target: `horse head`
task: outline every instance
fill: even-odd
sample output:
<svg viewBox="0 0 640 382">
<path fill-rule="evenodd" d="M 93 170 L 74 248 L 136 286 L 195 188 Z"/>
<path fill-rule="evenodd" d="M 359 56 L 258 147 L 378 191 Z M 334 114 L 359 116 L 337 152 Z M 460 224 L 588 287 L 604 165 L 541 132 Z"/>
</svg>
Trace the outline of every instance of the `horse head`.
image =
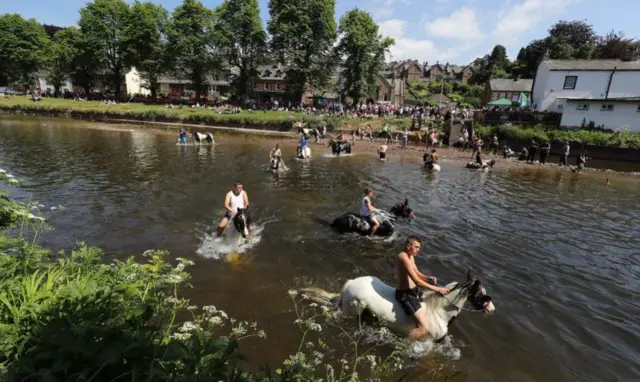
<svg viewBox="0 0 640 382">
<path fill-rule="evenodd" d="M 474 279 L 470 269 L 467 274 L 467 281 L 462 286 L 463 290 L 466 290 L 467 296 L 467 301 L 478 311 L 483 311 L 487 313 L 493 313 L 495 309 L 491 296 L 487 294 L 485 288 L 479 279 Z"/>
<path fill-rule="evenodd" d="M 237 231 L 242 234 L 243 238 L 246 238 L 248 235 L 248 230 L 247 228 L 245 210 L 242 208 L 238 208 L 236 213 L 233 219 L 233 224 Z"/>
<path fill-rule="evenodd" d="M 401 217 L 409 220 L 410 221 L 415 219 L 415 214 L 411 208 L 409 208 L 408 203 L 408 199 L 405 199 L 404 202 L 395 204 L 390 210 L 391 213 L 398 217 Z"/>
<path fill-rule="evenodd" d="M 488 164 L 488 165 L 491 169 L 495 164 L 496 163 L 495 159 L 491 159 Z"/>
</svg>

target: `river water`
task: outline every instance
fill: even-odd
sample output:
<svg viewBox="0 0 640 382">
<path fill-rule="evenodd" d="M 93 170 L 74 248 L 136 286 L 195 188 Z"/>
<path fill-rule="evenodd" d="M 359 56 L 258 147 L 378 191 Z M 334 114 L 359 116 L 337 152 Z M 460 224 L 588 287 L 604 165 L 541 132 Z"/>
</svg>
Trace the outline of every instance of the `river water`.
<svg viewBox="0 0 640 382">
<path fill-rule="evenodd" d="M 288 289 L 311 285 L 337 292 L 345 280 L 362 275 L 374 275 L 392 283 L 393 258 L 402 248 L 403 238 L 412 233 L 425 239 L 418 267 L 444 281 L 462 281 L 470 266 L 492 296 L 497 309 L 493 317 L 464 312 L 450 330 L 448 345 L 432 350 L 408 371 L 410 380 L 533 381 L 589 381 L 638 380 L 640 373 L 640 181 L 632 177 L 613 177 L 607 188 L 601 174 L 575 174 L 532 168 L 481 173 L 462 169 L 458 163 L 442 161 L 442 172 L 432 177 L 423 172 L 417 159 L 395 158 L 384 164 L 366 155 L 332 159 L 316 155 L 308 164 L 287 160 L 291 171 L 277 175 L 263 171 L 271 143 L 254 139 L 220 138 L 216 147 L 177 147 L 173 136 L 141 131 L 113 131 L 81 128 L 87 123 L 45 119 L 24 119 L 0 118 L 0 166 L 26 181 L 13 195 L 25 200 L 30 197 L 48 206 L 62 204 L 66 208 L 50 215 L 54 230 L 42 234 L 42 244 L 58 249 L 69 249 L 79 240 L 102 247 L 109 257 L 121 257 L 154 248 L 167 249 L 174 256 L 195 260 L 190 298 L 198 304 L 214 304 L 238 319 L 256 321 L 268 332 L 268 340 L 251 341 L 242 348 L 252 364 L 276 363 L 294 350 L 300 337 L 294 326 Z M 375 190 L 374 201 L 385 208 L 407 197 L 419 218 L 411 224 L 400 223 L 400 236 L 389 241 L 337 236 L 315 220 L 330 219 L 348 211 L 358 212 L 361 190 L 369 184 Z M 242 180 L 251 200 L 252 212 L 258 228 L 258 242 L 231 262 L 220 259 L 213 244 L 202 235 L 221 218 L 223 198 L 235 180 Z M 436 376 L 430 373 L 435 361 L 443 371 Z"/>
</svg>

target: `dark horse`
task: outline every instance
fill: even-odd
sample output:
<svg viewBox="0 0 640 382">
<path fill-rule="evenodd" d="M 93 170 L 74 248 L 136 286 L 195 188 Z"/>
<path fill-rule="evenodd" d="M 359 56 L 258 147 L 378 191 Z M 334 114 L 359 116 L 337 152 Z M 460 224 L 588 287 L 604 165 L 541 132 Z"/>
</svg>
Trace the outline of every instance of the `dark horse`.
<svg viewBox="0 0 640 382">
<path fill-rule="evenodd" d="M 248 218 L 245 209 L 238 208 L 236 213 L 232 221 L 233 225 L 238 233 L 242 235 L 245 240 L 248 235 L 248 221 L 247 223 Z"/>
<path fill-rule="evenodd" d="M 351 154 L 351 145 L 349 142 L 345 141 L 331 140 L 327 145 L 331 147 L 333 156 L 334 155 L 347 154 Z"/>
<path fill-rule="evenodd" d="M 399 203 L 393 206 L 390 211 L 393 215 L 382 212 L 374 215 L 381 222 L 380 227 L 376 230 L 375 235 L 378 236 L 387 237 L 393 234 L 395 230 L 395 222 L 397 217 L 413 220 L 416 217 L 411 208 L 408 207 L 408 200 L 405 199 L 404 203 Z M 360 215 L 352 213 L 347 213 L 335 219 L 331 226 L 335 230 L 340 233 L 357 233 L 361 235 L 368 235 L 371 230 L 370 224 Z"/>
</svg>

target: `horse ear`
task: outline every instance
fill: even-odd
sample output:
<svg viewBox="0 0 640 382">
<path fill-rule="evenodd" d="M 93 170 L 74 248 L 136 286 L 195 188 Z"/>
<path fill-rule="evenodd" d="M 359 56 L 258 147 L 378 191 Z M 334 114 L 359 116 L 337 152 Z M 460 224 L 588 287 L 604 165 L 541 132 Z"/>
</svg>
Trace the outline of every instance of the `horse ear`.
<svg viewBox="0 0 640 382">
<path fill-rule="evenodd" d="M 470 268 L 467 273 L 467 281 L 471 281 L 473 278 L 472 273 Z"/>
</svg>

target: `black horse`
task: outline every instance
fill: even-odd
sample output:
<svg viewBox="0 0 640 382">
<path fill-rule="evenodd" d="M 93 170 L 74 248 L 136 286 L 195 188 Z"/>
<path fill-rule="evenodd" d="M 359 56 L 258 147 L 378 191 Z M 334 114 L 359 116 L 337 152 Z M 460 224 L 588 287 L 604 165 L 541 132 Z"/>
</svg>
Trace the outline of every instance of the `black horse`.
<svg viewBox="0 0 640 382">
<path fill-rule="evenodd" d="M 334 155 L 347 154 L 351 154 L 351 145 L 349 142 L 345 141 L 331 140 L 328 144 L 332 149 L 332 154 Z"/>
<path fill-rule="evenodd" d="M 408 201 L 405 199 L 404 203 L 399 203 L 393 206 L 390 211 L 393 215 L 383 212 L 373 215 L 380 221 L 380 226 L 375 233 L 376 236 L 387 237 L 393 234 L 395 230 L 395 222 L 397 217 L 413 220 L 416 217 L 411 208 L 408 207 Z M 352 213 L 347 213 L 335 219 L 331 226 L 335 230 L 340 233 L 357 233 L 361 235 L 369 235 L 372 226 L 360 215 Z"/>
<path fill-rule="evenodd" d="M 246 238 L 248 234 L 248 217 L 246 214 L 246 209 L 238 208 L 236 213 L 232 221 L 233 225 L 239 234 L 241 234 L 243 238 Z"/>
</svg>

